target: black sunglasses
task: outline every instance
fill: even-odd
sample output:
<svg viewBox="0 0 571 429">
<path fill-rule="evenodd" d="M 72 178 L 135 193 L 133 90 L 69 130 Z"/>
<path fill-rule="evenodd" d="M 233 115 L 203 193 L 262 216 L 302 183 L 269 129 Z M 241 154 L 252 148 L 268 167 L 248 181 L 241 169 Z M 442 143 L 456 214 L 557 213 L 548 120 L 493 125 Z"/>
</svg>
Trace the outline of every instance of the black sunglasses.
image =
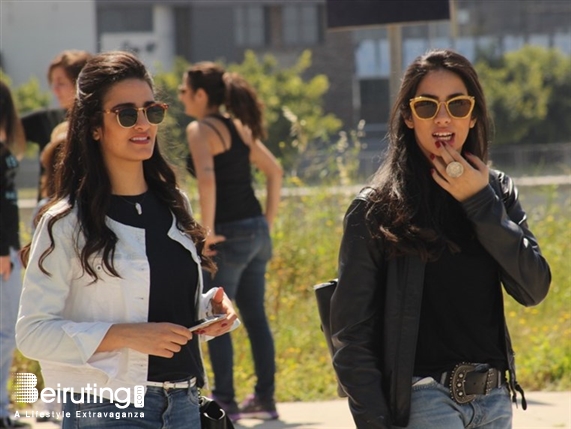
<svg viewBox="0 0 571 429">
<path fill-rule="evenodd" d="M 132 107 L 121 107 L 109 110 L 104 110 L 103 113 L 114 113 L 120 126 L 124 128 L 131 128 L 137 124 L 139 111 L 143 111 L 148 122 L 153 125 L 157 125 L 163 122 L 167 110 L 169 106 L 164 103 L 155 103 L 147 106 L 138 108 Z"/>
</svg>

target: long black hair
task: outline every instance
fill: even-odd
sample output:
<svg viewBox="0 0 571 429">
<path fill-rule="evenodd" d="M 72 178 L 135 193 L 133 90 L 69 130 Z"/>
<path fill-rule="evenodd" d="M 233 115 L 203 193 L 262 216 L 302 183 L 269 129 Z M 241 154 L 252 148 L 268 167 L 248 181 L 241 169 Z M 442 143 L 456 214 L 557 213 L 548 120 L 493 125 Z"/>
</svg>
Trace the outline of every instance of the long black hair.
<svg viewBox="0 0 571 429">
<path fill-rule="evenodd" d="M 139 79 L 144 81 L 153 89 L 153 81 L 145 67 L 132 53 L 113 51 L 95 55 L 82 69 L 77 82 L 77 94 L 70 114 L 67 138 L 62 148 L 55 174 L 55 198 L 39 212 L 39 217 L 60 200 L 67 200 L 71 207 L 49 219 L 48 228 L 52 244 L 42 255 L 39 262 L 40 269 L 48 275 L 42 264 L 45 259 L 54 249 L 53 232 L 53 224 L 68 214 L 73 207 L 77 207 L 79 226 L 85 242 L 79 249 L 77 236 L 75 244 L 83 268 L 92 278 L 97 279 L 96 272 L 89 262 L 91 255 L 102 253 L 105 269 L 113 275 L 120 276 L 114 268 L 113 259 L 117 237 L 105 222 L 111 199 L 111 184 L 103 158 L 99 142 L 94 139 L 93 131 L 103 123 L 103 99 L 116 83 L 129 79 Z M 183 196 L 178 189 L 175 173 L 160 153 L 158 142 L 155 143 L 151 158 L 143 161 L 144 176 L 149 188 L 175 215 L 180 229 L 190 235 L 196 245 L 204 267 L 210 269 L 214 269 L 214 264 L 209 258 L 202 256 L 205 235 L 205 231 L 190 215 Z M 28 262 L 29 246 L 23 253 L 23 261 Z"/>
<path fill-rule="evenodd" d="M 457 248 L 444 231 L 443 219 L 451 216 L 450 211 L 458 209 L 451 196 L 435 184 L 430 172 L 431 166 L 416 142 L 414 131 L 406 125 L 405 119 L 410 119 L 412 114 L 408 101 L 415 96 L 419 84 L 429 73 L 439 70 L 447 70 L 459 76 L 465 84 L 468 94 L 475 97 L 475 106 L 471 117 L 476 120 L 475 126 L 470 129 L 465 143 L 462 148 L 462 153 L 470 152 L 487 163 L 490 125 L 484 94 L 474 67 L 465 57 L 451 50 L 432 50 L 414 60 L 406 70 L 395 102 L 392 108 L 388 129 L 388 148 L 385 160 L 370 182 L 375 191 L 371 194 L 368 216 L 378 227 L 374 233 L 384 240 L 387 257 L 391 258 L 408 254 L 418 254 L 425 260 L 435 260 L 445 247 Z"/>
</svg>

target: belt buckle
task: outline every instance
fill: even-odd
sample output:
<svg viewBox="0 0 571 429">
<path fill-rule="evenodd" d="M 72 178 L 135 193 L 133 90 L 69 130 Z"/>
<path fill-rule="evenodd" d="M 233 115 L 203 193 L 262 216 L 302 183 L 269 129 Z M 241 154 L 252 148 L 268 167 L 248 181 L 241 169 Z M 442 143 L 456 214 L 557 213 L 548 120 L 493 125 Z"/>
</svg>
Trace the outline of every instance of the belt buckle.
<svg viewBox="0 0 571 429">
<path fill-rule="evenodd" d="M 167 391 L 173 389 L 181 388 L 185 387 L 184 385 L 188 382 L 168 382 L 168 381 L 163 383 L 163 389 Z"/>
<path fill-rule="evenodd" d="M 457 403 L 462 405 L 471 402 L 476 398 L 476 394 L 467 394 L 465 390 L 465 384 L 467 373 L 472 371 L 476 368 L 477 364 L 466 362 L 461 362 L 454 367 L 450 374 L 449 385 L 450 397 Z"/>
</svg>

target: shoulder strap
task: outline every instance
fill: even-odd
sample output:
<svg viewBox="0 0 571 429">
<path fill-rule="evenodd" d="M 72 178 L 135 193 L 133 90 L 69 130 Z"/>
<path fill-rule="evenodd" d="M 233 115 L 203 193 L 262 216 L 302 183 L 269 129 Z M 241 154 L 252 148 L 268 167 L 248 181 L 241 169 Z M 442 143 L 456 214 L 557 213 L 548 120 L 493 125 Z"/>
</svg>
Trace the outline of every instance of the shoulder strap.
<svg viewBox="0 0 571 429">
<path fill-rule="evenodd" d="M 225 140 L 224 140 L 222 135 L 218 129 L 212 124 L 211 123 L 204 120 L 203 120 L 199 123 L 206 125 L 214 131 L 218 136 L 223 145 L 223 146 L 226 151 L 229 150 L 229 147 L 226 147 L 226 145 Z"/>
<path fill-rule="evenodd" d="M 369 198 L 374 191 L 374 188 L 370 186 L 365 186 L 367 187 L 362 188 L 358 194 L 356 198 L 366 201 L 368 201 Z"/>
</svg>

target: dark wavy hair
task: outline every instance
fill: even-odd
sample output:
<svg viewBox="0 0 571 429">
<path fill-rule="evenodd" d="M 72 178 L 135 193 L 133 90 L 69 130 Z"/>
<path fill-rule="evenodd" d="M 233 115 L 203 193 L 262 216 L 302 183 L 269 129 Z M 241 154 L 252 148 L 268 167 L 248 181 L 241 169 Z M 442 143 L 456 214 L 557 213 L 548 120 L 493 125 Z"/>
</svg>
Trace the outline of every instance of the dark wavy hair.
<svg viewBox="0 0 571 429">
<path fill-rule="evenodd" d="M 409 254 L 419 254 L 423 260 L 436 260 L 447 245 L 453 251 L 458 251 L 458 246 L 446 235 L 446 219 L 456 219 L 463 216 L 461 210 L 450 195 L 436 184 L 430 174 L 431 166 L 417 144 L 413 130 L 406 125 L 405 119 L 410 119 L 412 114 L 408 101 L 415 96 L 419 84 L 429 73 L 439 70 L 447 70 L 459 76 L 465 84 L 468 94 L 475 97 L 475 105 L 472 115 L 476 120 L 475 126 L 470 129 L 465 143 L 462 148 L 462 153 L 470 152 L 486 162 L 488 161 L 489 134 L 491 125 L 486 106 L 484 94 L 474 67 L 465 57 L 451 50 L 433 50 L 416 58 L 407 68 L 391 112 L 388 127 L 388 150 L 383 163 L 372 179 L 371 186 L 376 190 L 371 194 L 368 218 L 376 225 L 374 233 L 383 239 L 387 257 L 392 258 Z"/>
<path fill-rule="evenodd" d="M 126 52 L 114 51 L 95 55 L 85 66 L 78 77 L 76 98 L 70 114 L 67 138 L 61 150 L 55 177 L 55 197 L 38 213 L 38 218 L 57 202 L 63 200 L 69 201 L 70 208 L 48 220 L 48 229 L 52 245 L 40 256 L 39 267 L 44 273 L 49 274 L 43 267 L 43 262 L 54 249 L 53 224 L 70 213 L 73 207 L 77 207 L 79 230 L 83 236 L 85 244 L 80 248 L 78 238 L 74 238 L 76 251 L 80 257 L 82 268 L 95 280 L 99 277 L 89 261 L 92 255 L 102 253 L 105 269 L 114 276 L 120 276 L 115 269 L 113 260 L 117 236 L 106 224 L 105 219 L 111 200 L 111 184 L 104 162 L 99 143 L 93 138 L 93 130 L 103 124 L 103 101 L 107 93 L 113 90 L 114 85 L 127 79 L 139 79 L 145 81 L 154 90 L 152 78 L 142 63 L 133 55 Z M 215 265 L 209 258 L 202 256 L 205 235 L 205 231 L 190 215 L 183 196 L 178 189 L 175 173 L 160 153 L 158 142 L 156 140 L 151 158 L 143 161 L 144 176 L 149 188 L 176 216 L 179 229 L 189 235 L 197 247 L 203 267 L 213 271 Z M 27 264 L 30 244 L 23 251 L 22 260 Z"/>
<path fill-rule="evenodd" d="M 250 128 L 255 139 L 266 139 L 266 131 L 263 124 L 263 111 L 264 107 L 253 88 L 243 77 L 236 73 L 227 72 L 220 66 L 211 62 L 200 62 L 188 68 L 186 72 L 188 86 L 194 91 L 202 88 L 208 96 L 209 106 L 225 106 L 226 110 Z"/>
</svg>

